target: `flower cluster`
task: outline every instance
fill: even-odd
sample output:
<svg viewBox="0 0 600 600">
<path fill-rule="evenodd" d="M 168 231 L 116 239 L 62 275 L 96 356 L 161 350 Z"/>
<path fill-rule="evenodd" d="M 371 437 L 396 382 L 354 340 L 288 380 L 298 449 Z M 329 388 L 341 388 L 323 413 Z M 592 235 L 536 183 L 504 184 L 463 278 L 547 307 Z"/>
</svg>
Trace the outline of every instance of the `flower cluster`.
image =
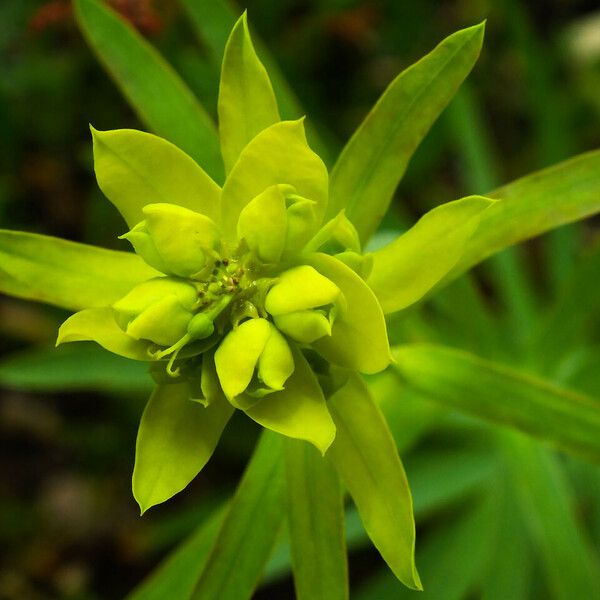
<svg viewBox="0 0 600 600">
<path fill-rule="evenodd" d="M 153 363 L 152 373 L 159 384 L 188 382 L 191 396 L 208 405 L 215 400 L 214 393 L 222 394 L 233 407 L 243 410 L 263 424 L 290 436 L 307 438 L 324 452 L 334 439 L 335 429 L 324 402 L 344 368 L 373 373 L 388 366 L 389 354 L 383 311 L 363 279 L 369 272 L 369 258 L 361 254 L 358 235 L 343 211 L 326 221 L 327 170 L 307 144 L 302 121 L 282 121 L 267 128 L 246 145 L 218 196 L 219 204 L 202 212 L 202 199 L 187 198 L 186 206 L 169 202 L 142 204 L 141 217 L 123 236 L 156 275 L 140 283 L 112 305 L 112 317 L 129 343 L 146 351 L 145 359 Z M 104 147 L 115 147 L 125 138 L 143 136 L 146 144 L 162 144 L 180 158 L 185 156 L 165 141 L 148 134 L 128 131 L 94 132 L 96 155 L 101 154 Z M 76 313 L 60 328 L 59 341 L 83 338 L 73 335 L 80 325 L 81 313 Z M 101 187 L 105 182 L 101 156 L 95 156 Z M 248 186 L 247 175 L 258 171 L 257 185 Z M 281 407 L 297 403 L 288 416 L 280 416 Z M 243 196 L 237 191 L 244 185 L 252 188 Z M 272 146 L 286 150 L 273 153 Z M 228 198 L 230 188 L 238 192 Z M 368 341 L 363 333 L 369 328 Z"/>
</svg>

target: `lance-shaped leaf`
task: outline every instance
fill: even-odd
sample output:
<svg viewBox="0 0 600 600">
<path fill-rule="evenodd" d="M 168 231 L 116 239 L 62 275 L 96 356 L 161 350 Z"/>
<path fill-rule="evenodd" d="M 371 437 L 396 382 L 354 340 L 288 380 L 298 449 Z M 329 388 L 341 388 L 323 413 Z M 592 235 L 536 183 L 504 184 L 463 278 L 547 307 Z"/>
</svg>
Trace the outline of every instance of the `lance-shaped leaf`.
<svg viewBox="0 0 600 600">
<path fill-rule="evenodd" d="M 213 121 L 180 77 L 153 47 L 136 31 L 107 6 L 95 0 L 76 0 L 74 4 L 77 21 L 88 42 L 133 108 L 139 115 L 143 122 L 157 134 L 170 140 L 200 164 L 214 177 L 220 180 L 223 174 L 217 131 Z"/>
<path fill-rule="evenodd" d="M 118 357 L 93 344 L 79 344 L 59 348 L 45 347 L 21 351 L 6 355 L 0 361 L 0 386 L 28 392 L 49 393 L 65 393 L 84 390 L 111 394 L 118 393 L 124 395 L 141 394 L 149 394 L 154 387 L 146 364 Z"/>
<path fill-rule="evenodd" d="M 217 218 L 220 188 L 187 154 L 166 140 L 151 134 L 135 130 L 124 129 L 109 131 L 99 131 L 92 128 L 94 155 L 94 166 L 99 187 L 120 212 L 131 229 L 146 218 L 141 209 L 148 204 L 161 203 L 175 204 L 203 214 L 213 219 Z"/>
<path fill-rule="evenodd" d="M 220 82 L 218 106 L 220 142 L 226 172 L 230 171 L 244 147 L 262 130 L 280 120 L 277 104 L 268 74 L 255 52 L 248 28 L 245 11 L 233 28 L 225 48 Z"/>
<path fill-rule="evenodd" d="M 137 284 L 159 274 L 134 254 L 109 250 L 43 235 L 12 231 L 0 230 L 0 291 L 15 296 L 47 303 L 73 310 L 91 307 L 105 306 L 114 302 Z"/>
<path fill-rule="evenodd" d="M 407 307 L 420 299 L 453 268 L 462 255 L 470 238 L 477 227 L 484 213 L 494 201 L 478 196 L 474 196 L 441 205 L 425 214 L 412 228 L 392 242 L 374 253 L 372 270 L 368 279 L 369 285 L 376 295 L 385 313 L 390 313 Z"/>
<path fill-rule="evenodd" d="M 285 389 L 279 392 L 275 392 L 266 396 L 245 411 L 248 416 L 264 427 L 290 437 L 311 442 L 323 455 L 330 446 L 335 436 L 336 430 L 320 386 L 312 370 L 301 352 L 293 347 L 294 371 L 285 384 Z"/>
<path fill-rule="evenodd" d="M 386 326 L 382 310 L 373 292 L 355 272 L 336 258 L 322 253 L 312 254 L 308 259 L 315 269 L 334 283 L 341 290 L 346 302 L 334 320 L 331 336 L 325 336 L 313 343 L 313 347 L 328 360 L 336 364 L 366 373 L 373 373 L 383 370 L 389 363 L 390 357 Z"/>
<path fill-rule="evenodd" d="M 465 248 L 463 256 L 446 279 L 453 279 L 469 268 L 497 251 L 565 224 L 593 215 L 600 211 L 600 150 L 580 155 L 507 184 L 491 193 L 490 197 L 502 199 L 483 214 L 480 224 Z"/>
<path fill-rule="evenodd" d="M 264 432 L 234 497 L 201 576 L 191 596 L 193 600 L 245 600 L 251 597 L 277 538 L 285 512 L 282 438 L 270 432 Z"/>
<path fill-rule="evenodd" d="M 337 431 L 336 438 L 331 447 L 328 455 L 356 504 L 365 528 L 372 541 L 399 580 L 411 589 L 421 589 L 421 584 L 414 560 L 415 542 L 415 528 L 410 488 L 394 442 L 383 416 L 371 397 L 366 386 L 358 375 L 352 374 L 345 386 L 332 395 L 329 402 Z"/>
<path fill-rule="evenodd" d="M 225 182 L 222 193 L 222 219 L 224 232 L 230 239 L 235 239 L 238 218 L 242 209 L 255 197 L 269 187 L 276 184 L 288 184 L 294 187 L 298 195 L 315 202 L 314 208 L 318 223 L 322 218 L 327 204 L 328 186 L 328 175 L 326 167 L 318 155 L 311 150 L 307 143 L 302 120 L 278 122 L 260 132 L 243 150 Z"/>
<path fill-rule="evenodd" d="M 227 0 L 214 0 L 208 3 L 195 0 L 181 0 L 182 7 L 187 13 L 193 27 L 202 44 L 206 46 L 209 51 L 213 64 L 213 68 L 217 69 L 221 62 L 228 36 L 238 17 L 239 11 Z M 268 49 L 254 33 L 253 37 L 254 43 L 270 77 L 278 103 L 281 115 L 285 119 L 294 119 L 306 113 L 297 97 L 286 80 L 275 60 Z M 324 135 L 322 127 L 316 127 L 308 122 L 307 127 L 308 136 L 320 156 L 328 163 L 331 156 L 330 140 L 325 141 L 320 138 Z"/>
<path fill-rule="evenodd" d="M 59 330 L 56 345 L 72 342 L 87 341 L 93 341 L 112 353 L 139 361 L 147 361 L 151 360 L 149 352 L 150 342 L 146 340 L 137 340 L 126 334 L 118 325 L 112 307 L 99 307 L 81 310 L 70 317 L 61 325 Z"/>
<path fill-rule="evenodd" d="M 554 444 L 566 450 L 594 460 L 600 460 L 600 403 L 598 399 L 558 387 L 548 382 L 518 370 L 480 358 L 462 351 L 428 344 L 415 344 L 397 347 L 392 353 L 396 361 L 394 368 L 411 388 L 448 407 L 477 416 L 493 423 L 511 426 Z"/>
<path fill-rule="evenodd" d="M 302 441 L 286 440 L 284 446 L 289 531 L 296 595 L 297 600 L 344 600 L 348 598 L 348 575 L 344 529 L 343 496 L 337 473 L 329 462 L 319 455 L 315 449 Z"/>
<path fill-rule="evenodd" d="M 597 557 L 582 525 L 576 517 L 574 493 L 557 457 L 529 438 L 512 433 L 504 438 L 505 452 L 517 497 L 531 536 L 538 550 L 549 587 L 550 597 L 560 600 L 570 600 L 576 598 L 596 598 L 600 589 L 600 574 Z"/>
<path fill-rule="evenodd" d="M 205 521 L 156 568 L 152 571 L 147 578 L 126 596 L 126 600 L 164 600 L 165 598 L 186 599 L 190 597 L 196 583 L 199 578 L 225 518 L 227 505 L 223 505 L 214 511 Z"/>
<path fill-rule="evenodd" d="M 136 458 L 133 476 L 133 492 L 143 514 L 149 508 L 166 500 L 186 487 L 191 480 L 196 476 L 209 460 L 232 413 L 233 409 L 223 396 L 211 399 L 207 407 L 190 400 L 190 388 L 188 382 L 158 385 L 144 411 L 139 428 L 136 446 Z"/>
<path fill-rule="evenodd" d="M 344 148 L 331 174 L 330 201 L 327 216 L 332 217 L 343 208 L 356 227 L 363 244 L 372 235 L 386 211 L 394 192 L 415 150 L 433 123 L 448 103 L 477 60 L 483 39 L 484 24 L 459 31 L 448 37 L 429 54 L 400 74 L 391 84 Z"/>
</svg>

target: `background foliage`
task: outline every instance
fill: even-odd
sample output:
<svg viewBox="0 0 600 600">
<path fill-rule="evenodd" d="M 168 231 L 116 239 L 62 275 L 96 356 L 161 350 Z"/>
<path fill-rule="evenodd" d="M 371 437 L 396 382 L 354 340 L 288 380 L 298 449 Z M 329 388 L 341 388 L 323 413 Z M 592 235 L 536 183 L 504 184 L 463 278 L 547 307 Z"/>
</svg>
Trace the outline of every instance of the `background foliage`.
<svg viewBox="0 0 600 600">
<path fill-rule="evenodd" d="M 517 432 L 513 426 L 573 450 L 585 459 L 599 451 L 580 397 L 600 394 L 598 319 L 600 257 L 594 220 L 562 229 L 492 259 L 391 323 L 393 342 L 407 344 L 398 353 L 397 376 L 389 372 L 370 381 L 393 430 L 412 485 L 418 526 L 418 562 L 428 598 L 587 598 L 598 591 L 600 536 L 600 472 L 596 465 Z M 389 81 L 451 32 L 488 17 L 485 47 L 476 69 L 413 158 L 377 243 L 387 241 L 429 208 L 469 193 L 485 193 L 501 183 L 600 145 L 600 16 L 591 2 L 457 1 L 256 1 L 247 3 L 252 23 L 325 140 L 321 153 L 332 158 Z M 241 417 L 233 420 L 208 468 L 183 494 L 139 519 L 129 488 L 136 428 L 150 385 L 144 366 L 113 357 L 95 347 L 52 349 L 57 327 L 65 315 L 58 310 L 1 297 L 0 302 L 0 449 L 0 545 L 0 598 L 120 598 L 135 587 L 167 553 L 201 523 L 203 528 L 184 545 L 197 558 L 218 523 L 220 502 L 231 495 L 250 454 L 258 430 Z M 0 8 L 0 126 L 0 225 L 124 249 L 120 217 L 101 196 L 93 179 L 88 121 L 100 129 L 143 126 L 98 63 L 75 25 L 68 1 L 5 0 Z M 118 0 L 111 3 L 168 58 L 209 111 L 215 111 L 220 57 L 219 10 L 209 19 L 189 9 L 211 3 Z M 377 600 L 415 595 L 398 584 L 369 545 L 352 508 L 347 519 L 352 597 Z M 257 598 L 293 598 L 288 554 L 282 542 L 269 564 Z M 556 408 L 556 419 L 540 421 L 535 411 L 498 415 L 498 406 L 509 399 L 517 408 L 526 401 Z M 572 422 L 580 421 L 580 429 L 566 429 L 560 414 L 566 401 Z M 175 583 L 165 578 L 154 586 L 155 598 Z M 524 376 L 535 378 L 521 404 Z M 193 562 L 180 567 L 181 574 L 193 571 Z"/>
</svg>

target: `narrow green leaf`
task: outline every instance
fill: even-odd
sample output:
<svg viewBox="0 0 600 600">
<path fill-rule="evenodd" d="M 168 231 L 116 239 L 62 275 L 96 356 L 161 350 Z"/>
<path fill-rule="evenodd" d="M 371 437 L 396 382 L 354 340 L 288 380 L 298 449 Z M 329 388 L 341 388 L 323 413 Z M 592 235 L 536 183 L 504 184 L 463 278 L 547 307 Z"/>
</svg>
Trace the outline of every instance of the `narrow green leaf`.
<svg viewBox="0 0 600 600">
<path fill-rule="evenodd" d="M 366 386 L 358 375 L 351 375 L 348 383 L 332 396 L 329 401 L 337 432 L 335 440 L 330 449 L 328 455 L 355 502 L 366 530 L 374 544 L 399 580 L 411 589 L 421 589 L 421 584 L 414 561 L 415 539 L 415 528 L 410 488 L 393 440 L 383 416 L 371 397 Z"/>
<path fill-rule="evenodd" d="M 373 266 L 368 282 L 386 313 L 394 312 L 407 307 L 420 299 L 453 268 L 462 255 L 469 240 L 492 201 L 481 196 L 474 196 L 441 205 L 425 214 L 411 229 L 391 243 L 373 253 Z"/>
<path fill-rule="evenodd" d="M 191 597 L 196 600 L 247 600 L 251 597 L 278 535 L 284 516 L 284 480 L 281 436 L 265 431 L 234 497 L 204 569 Z"/>
<path fill-rule="evenodd" d="M 209 51 L 213 68 L 217 71 L 220 66 L 229 34 L 236 22 L 239 12 L 228 0 L 181 0 L 181 4 L 188 15 L 192 25 L 200 41 Z M 286 120 L 297 119 L 306 113 L 292 88 L 289 84 L 270 51 L 253 32 L 253 38 L 254 44 L 270 77 L 282 118 Z M 324 135 L 323 127 L 316 127 L 310 122 L 306 125 L 308 138 L 317 152 L 325 162 L 329 163 L 332 151 L 330 147 L 333 143 L 331 139 L 322 139 Z"/>
<path fill-rule="evenodd" d="M 213 219 L 218 217 L 220 188 L 187 154 L 166 140 L 151 134 L 135 130 L 124 129 L 108 131 L 99 131 L 92 128 L 94 155 L 94 166 L 99 187 L 120 212 L 129 226 L 133 227 L 145 218 L 142 212 L 144 206 L 155 203 L 166 203 L 175 204 L 203 214 Z"/>
<path fill-rule="evenodd" d="M 497 535 L 486 575 L 483 578 L 482 585 L 481 600 L 527 600 L 532 597 L 532 589 L 534 554 L 525 523 L 520 511 L 516 509 L 518 502 L 511 485 L 506 480 L 506 474 L 503 469 L 502 476 L 495 476 L 502 481 L 502 492 L 497 496 L 496 501 L 499 506 Z"/>
<path fill-rule="evenodd" d="M 277 104 L 269 77 L 263 65 L 256 54 L 249 32 L 245 11 L 233 28 L 225 48 L 220 82 L 218 108 L 221 149 L 227 174 L 230 171 L 243 149 L 259 132 L 280 120 Z"/>
<path fill-rule="evenodd" d="M 237 231 L 237 223 L 240 212 L 251 200 L 270 186 L 283 183 L 293 186 L 299 196 L 307 198 L 315 202 L 314 208 L 319 224 L 326 209 L 328 192 L 328 175 L 327 170 L 321 159 L 309 147 L 306 140 L 303 120 L 278 122 L 260 132 L 243 150 L 224 184 L 222 195 L 222 214 L 224 233 L 234 239 Z"/>
<path fill-rule="evenodd" d="M 333 324 L 331 336 L 326 336 L 313 343 L 313 347 L 328 360 L 344 367 L 354 369 L 364 373 L 373 373 L 386 369 L 390 360 L 390 352 L 384 315 L 377 299 L 367 284 L 350 268 L 334 257 L 320 252 L 307 256 L 306 260 L 320 273 L 335 283 L 342 293 L 346 301 L 344 308 L 337 314 Z"/>
<path fill-rule="evenodd" d="M 285 440 L 285 465 L 289 530 L 296 596 L 297 600 L 344 600 L 348 598 L 348 573 L 344 532 L 344 515 L 342 491 L 337 474 L 330 463 L 320 456 L 316 450 L 304 442 L 292 440 Z"/>
<path fill-rule="evenodd" d="M 481 418 L 496 424 L 508 425 L 554 444 L 566 450 L 596 461 L 600 460 L 600 401 L 595 398 L 564 389 L 520 371 L 497 363 L 485 360 L 465 352 L 440 346 L 424 344 L 400 346 L 392 351 L 396 362 L 394 367 L 403 379 L 413 388 L 443 405 Z"/>
<path fill-rule="evenodd" d="M 502 186 L 488 195 L 503 201 L 494 204 L 483 216 L 477 229 L 469 241 L 461 259 L 449 274 L 447 279 L 452 279 L 490 255 L 502 249 L 555 228 L 561 225 L 583 219 L 600 211 L 600 151 L 593 151 L 575 157 Z"/>
<path fill-rule="evenodd" d="M 513 481 L 526 524 L 540 553 L 544 570 L 552 596 L 555 600 L 571 600 L 575 598 L 597 598 L 600 588 L 600 562 L 575 515 L 573 493 L 557 459 L 548 451 L 528 438 L 512 433 L 505 440 L 505 454 L 509 461 Z"/>
<path fill-rule="evenodd" d="M 139 116 L 157 134 L 168 139 L 202 165 L 212 177 L 222 181 L 223 168 L 220 156 L 218 136 L 214 123 L 186 85 L 172 68 L 154 48 L 136 31 L 111 9 L 96 0 L 74 0 L 75 12 L 78 23 L 89 44 Z"/>
<path fill-rule="evenodd" d="M 232 413 L 233 409 L 224 397 L 215 399 L 206 407 L 197 402 L 192 402 L 188 383 L 158 385 L 143 413 L 136 444 L 136 458 L 133 476 L 133 492 L 143 514 L 147 509 L 168 499 L 186 487 L 191 480 L 196 476 L 209 460 Z"/>
<path fill-rule="evenodd" d="M 421 446 L 406 458 L 406 470 L 409 475 L 415 515 L 419 522 L 436 511 L 442 510 L 454 504 L 464 503 L 466 498 L 487 487 L 498 477 L 499 467 L 497 457 L 488 449 L 459 449 L 444 447 L 440 449 L 425 449 Z"/>
<path fill-rule="evenodd" d="M 488 494 L 473 507 L 469 505 L 466 511 L 457 518 L 435 529 L 421 546 L 417 555 L 423 573 L 424 591 L 419 597 L 428 600 L 461 600 L 472 597 L 476 597 L 475 592 L 484 575 L 494 548 L 497 518 L 497 508 L 492 494 Z M 399 585 L 388 573 L 383 573 L 380 577 L 368 583 L 356 596 L 356 600 L 380 600 L 384 598 L 402 600 L 414 598 L 415 594 Z"/>
<path fill-rule="evenodd" d="M 245 411 L 248 416 L 264 427 L 286 436 L 311 442 L 323 455 L 330 446 L 335 436 L 335 427 L 319 384 L 307 361 L 299 350 L 294 347 L 293 354 L 295 367 L 293 373 L 285 384 L 284 390 L 267 395 L 253 406 Z"/>
<path fill-rule="evenodd" d="M 109 250 L 43 235 L 12 231 L 0 230 L 0 292 L 19 297 L 42 302 L 73 310 L 110 305 L 130 291 L 133 286 L 159 274 L 148 266 L 135 254 Z"/>
<path fill-rule="evenodd" d="M 65 392 L 75 390 L 87 390 L 126 394 L 141 393 L 148 393 L 152 390 L 153 384 L 147 365 L 116 356 L 95 345 L 94 344 L 28 350 L 10 355 L 5 355 L 0 363 L 0 385 L 13 389 L 44 392 Z"/>
<path fill-rule="evenodd" d="M 207 559 L 223 523 L 226 513 L 226 506 L 217 510 L 187 539 L 173 552 L 139 585 L 132 592 L 126 596 L 126 600 L 163 600 L 168 597 L 177 600 L 186 600 L 190 597 L 194 587 L 201 574 Z"/>
<path fill-rule="evenodd" d="M 396 188 L 406 169 L 411 156 L 433 123 L 448 103 L 477 60 L 483 40 L 484 23 L 457 32 L 445 39 L 430 53 L 400 74 L 390 85 L 344 148 L 331 174 L 331 199 L 327 215 L 331 217 L 344 208 L 357 229 L 364 244 L 373 233 L 386 212 Z"/>
</svg>

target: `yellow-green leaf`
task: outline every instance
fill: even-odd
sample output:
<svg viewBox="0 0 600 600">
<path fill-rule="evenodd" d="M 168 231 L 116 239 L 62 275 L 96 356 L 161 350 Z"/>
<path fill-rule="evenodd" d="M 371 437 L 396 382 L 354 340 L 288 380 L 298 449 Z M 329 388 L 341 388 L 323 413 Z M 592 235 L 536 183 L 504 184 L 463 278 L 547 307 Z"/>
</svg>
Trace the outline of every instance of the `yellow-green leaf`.
<svg viewBox="0 0 600 600">
<path fill-rule="evenodd" d="M 43 235 L 14 231 L 0 230 L 0 291 L 11 295 L 55 305 L 66 309 L 77 310 L 90 307 L 106 306 L 116 301 L 136 285 L 159 274 L 135 254 L 109 250 Z"/>
<path fill-rule="evenodd" d="M 432 52 L 404 71 L 392 82 L 344 148 L 331 174 L 330 201 L 327 216 L 332 217 L 344 208 L 360 235 L 361 240 L 364 244 L 374 232 L 387 209 L 394 192 L 415 150 L 433 123 L 448 103 L 477 60 L 483 40 L 484 23 L 457 32 L 442 41 Z"/>
<path fill-rule="evenodd" d="M 283 461 L 281 437 L 270 432 L 264 432 L 237 490 L 199 580 L 191 596 L 192 600 L 243 600 L 251 597 L 274 546 L 285 514 Z"/>
<path fill-rule="evenodd" d="M 232 413 L 233 409 L 223 396 L 214 400 L 206 407 L 190 400 L 189 384 L 185 382 L 157 386 L 144 411 L 139 428 L 136 446 L 136 458 L 133 476 L 133 492 L 143 514 L 149 508 L 168 499 L 186 487 L 191 480 L 196 476 L 209 460 Z"/>
<path fill-rule="evenodd" d="M 390 356 L 385 319 L 381 308 L 374 294 L 364 281 L 350 268 L 335 258 L 325 254 L 318 253 L 308 256 L 310 264 L 339 287 L 346 301 L 344 308 L 340 309 L 334 320 L 331 336 L 326 336 L 313 343 L 313 347 L 328 360 L 339 365 L 366 373 L 374 373 L 382 370 L 389 364 Z"/>
<path fill-rule="evenodd" d="M 411 589 L 422 589 L 421 584 L 414 560 L 415 542 L 415 528 L 410 488 L 393 439 L 382 414 L 370 395 L 366 386 L 358 375 L 352 374 L 347 383 L 330 398 L 329 402 L 337 431 L 336 438 L 330 449 L 328 455 L 355 502 L 365 528 L 373 543 L 399 580 Z"/>
<path fill-rule="evenodd" d="M 295 368 L 293 373 L 286 382 L 284 390 L 267 395 L 253 406 L 245 411 L 248 416 L 263 426 L 286 436 L 310 442 L 323 454 L 328 450 L 335 436 L 335 428 L 321 389 L 315 376 L 300 350 L 294 349 L 293 354 Z"/>
<path fill-rule="evenodd" d="M 342 491 L 337 473 L 330 463 L 311 446 L 303 441 L 287 439 L 284 446 L 287 498 L 287 510 L 295 588 L 297 600 L 346 600 L 348 596 L 348 572 L 344 528 L 344 512 Z"/>
<path fill-rule="evenodd" d="M 242 209 L 255 197 L 269 187 L 276 184 L 287 184 L 294 187 L 298 195 L 315 202 L 314 208 L 318 223 L 322 218 L 327 204 L 328 186 L 328 174 L 324 163 L 310 148 L 307 143 L 302 120 L 278 122 L 263 130 L 244 148 L 232 169 L 223 187 L 221 208 L 224 233 L 233 240 L 236 235 L 238 218 Z"/>
<path fill-rule="evenodd" d="M 136 130 L 125 129 L 109 131 L 99 131 L 92 128 L 94 147 L 94 166 L 99 186 L 110 201 L 115 205 L 131 228 L 146 218 L 141 209 L 148 204 L 163 203 L 175 204 L 203 214 L 215 220 L 218 216 L 220 188 L 187 154 L 169 142 L 154 135 Z"/>
<path fill-rule="evenodd" d="M 376 295 L 385 313 L 391 313 L 407 307 L 420 299 L 453 268 L 460 259 L 484 212 L 494 203 L 490 200 L 479 196 L 474 196 L 441 205 L 425 214 L 412 228 L 392 242 L 373 253 L 373 265 L 367 282 Z"/>
<path fill-rule="evenodd" d="M 244 147 L 262 130 L 280 120 L 277 104 L 268 74 L 256 54 L 249 32 L 245 11 L 233 28 L 226 44 L 222 67 L 218 103 L 219 131 L 222 154 L 227 174 L 231 170 Z"/>
</svg>

